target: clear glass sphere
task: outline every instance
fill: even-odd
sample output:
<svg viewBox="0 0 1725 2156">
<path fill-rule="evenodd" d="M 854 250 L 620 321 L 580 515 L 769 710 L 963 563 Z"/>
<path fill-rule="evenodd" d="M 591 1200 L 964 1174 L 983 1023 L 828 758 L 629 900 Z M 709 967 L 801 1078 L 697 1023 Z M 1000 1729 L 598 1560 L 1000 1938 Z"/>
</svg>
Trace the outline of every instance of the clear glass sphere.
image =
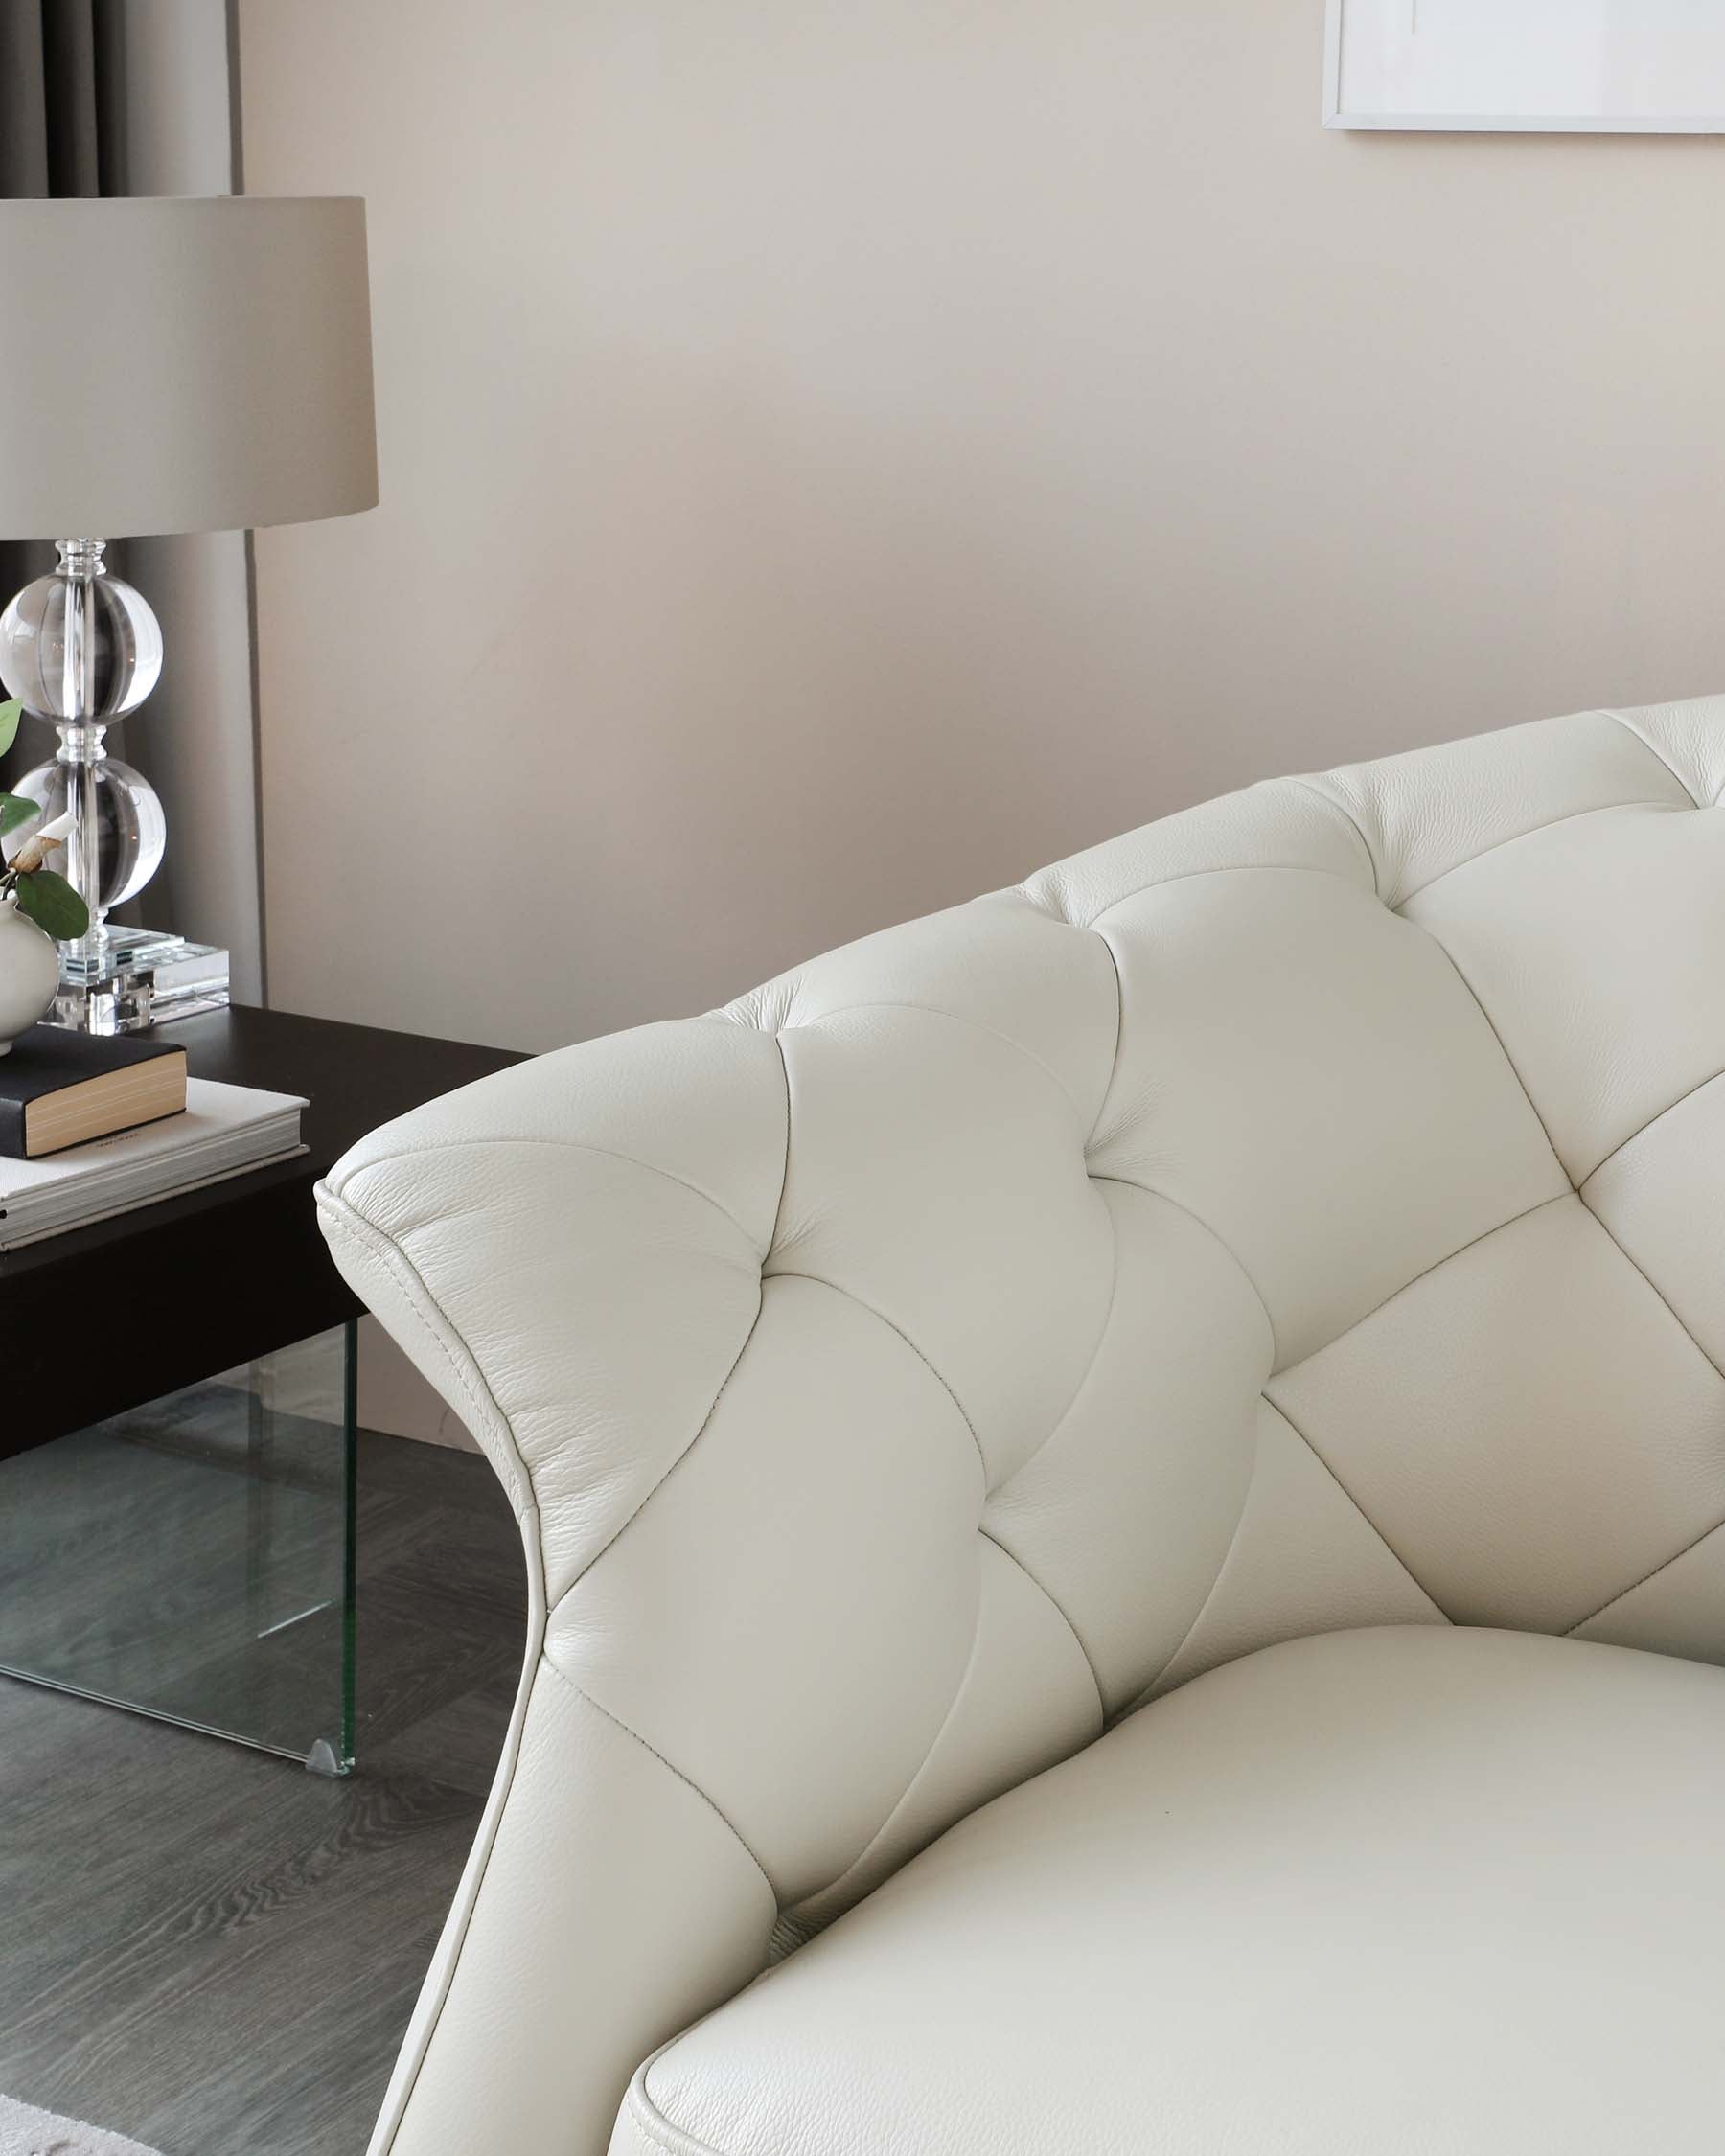
<svg viewBox="0 0 1725 2156">
<path fill-rule="evenodd" d="M 149 883 L 164 857 L 166 838 L 165 815 L 157 792 L 136 769 L 114 758 L 105 756 L 95 766 L 100 894 L 91 910 L 99 917 L 135 894 Z M 8 860 L 40 824 L 65 813 L 78 768 L 57 760 L 35 768 L 13 785 L 12 791 L 41 803 L 44 814 L 0 841 Z M 51 856 L 49 865 L 66 873 L 66 855 L 62 852 Z"/>
<path fill-rule="evenodd" d="M 162 638 L 158 621 L 141 592 L 109 573 L 77 576 L 58 571 L 37 579 L 16 594 L 0 616 L 0 682 L 34 715 L 56 721 L 74 717 L 77 688 L 76 670 L 68 676 L 68 619 L 76 623 L 78 605 L 81 598 L 89 654 L 85 662 L 90 700 L 82 717 L 102 723 L 132 712 L 154 689 L 162 668 Z"/>
</svg>

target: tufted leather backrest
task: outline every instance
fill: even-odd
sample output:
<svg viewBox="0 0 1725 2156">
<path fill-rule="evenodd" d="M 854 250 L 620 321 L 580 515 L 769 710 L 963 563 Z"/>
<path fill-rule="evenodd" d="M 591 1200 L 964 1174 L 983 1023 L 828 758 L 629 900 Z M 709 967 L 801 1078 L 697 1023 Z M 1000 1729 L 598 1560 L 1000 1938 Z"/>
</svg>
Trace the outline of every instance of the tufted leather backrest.
<svg viewBox="0 0 1725 2156">
<path fill-rule="evenodd" d="M 323 1212 L 338 1262 L 476 1431 L 522 1514 L 537 1614 L 528 1682 L 492 1815 L 375 2148 L 459 2150 L 474 2076 L 531 2145 L 586 2151 L 641 2052 L 868 1888 L 961 1813 L 1083 1744 L 1137 1701 L 1263 1643 L 1342 1625 L 1455 1621 L 1564 1632 L 1725 1661 L 1725 1215 L 1695 1204 L 1725 1140 L 1725 698 L 1628 713 L 1595 712 L 1234 795 L 1150 826 L 995 895 L 819 957 L 718 1014 L 591 1043 L 494 1077 L 373 1135 L 331 1175 Z M 552 1903 L 590 1928 L 565 1954 L 612 1953 L 620 1925 L 661 1947 L 612 1986 L 617 2026 L 559 2053 L 513 2022 L 506 2068 L 475 2063 L 486 1992 Z"/>
</svg>

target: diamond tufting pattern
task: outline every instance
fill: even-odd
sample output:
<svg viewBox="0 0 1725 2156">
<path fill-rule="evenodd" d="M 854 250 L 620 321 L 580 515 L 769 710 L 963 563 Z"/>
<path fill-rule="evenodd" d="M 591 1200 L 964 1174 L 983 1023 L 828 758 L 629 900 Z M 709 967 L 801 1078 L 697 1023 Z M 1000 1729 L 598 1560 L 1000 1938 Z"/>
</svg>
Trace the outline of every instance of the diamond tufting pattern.
<svg viewBox="0 0 1725 2156">
<path fill-rule="evenodd" d="M 373 2148 L 457 2147 L 476 2103 L 463 2018 L 485 2024 L 520 2086 L 519 2145 L 599 2146 L 621 2083 L 644 2051 L 866 1892 L 956 1818 L 1086 1744 L 1124 1709 L 1256 1647 L 1338 1627 L 1459 1623 L 1559 1633 L 1725 1662 L 1725 1220 L 1695 1194 L 1718 1191 L 1725 1122 L 1725 698 L 1626 713 L 1592 712 L 1308 779 L 1278 780 L 1147 827 L 995 895 L 821 956 L 715 1015 L 578 1046 L 488 1080 L 373 1135 L 334 1170 L 320 1202 L 336 1260 L 486 1445 L 521 1515 L 537 1612 L 534 1649 L 503 1776 Z M 561 2074 L 544 2072 L 545 2015 L 486 2020 L 536 1924 L 628 1935 Z M 654 1858 L 536 1869 L 535 1836 L 601 1832 L 651 1817 Z M 706 1911 L 697 1947 L 680 1914 L 694 1893 Z"/>
</svg>

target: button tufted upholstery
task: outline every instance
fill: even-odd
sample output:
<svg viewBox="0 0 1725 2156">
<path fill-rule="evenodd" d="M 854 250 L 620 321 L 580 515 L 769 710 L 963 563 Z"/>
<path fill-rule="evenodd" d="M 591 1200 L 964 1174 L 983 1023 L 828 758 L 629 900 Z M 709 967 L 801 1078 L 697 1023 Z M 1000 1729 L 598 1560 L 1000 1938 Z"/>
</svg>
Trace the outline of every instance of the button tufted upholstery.
<svg viewBox="0 0 1725 2156">
<path fill-rule="evenodd" d="M 1141 1703 L 1158 1702 L 1065 1773 L 1155 1753 L 1154 1732 L 1242 1694 L 1202 1677 L 1278 1643 L 1351 1628 L 1478 1626 L 1571 1637 L 1555 1663 L 1600 1667 L 1576 1640 L 1725 1663 L 1725 699 L 1552 721 L 1313 778 L 1277 780 L 1149 826 L 997 894 L 819 957 L 716 1014 L 584 1044 L 489 1079 L 374 1134 L 334 1169 L 319 1199 L 336 1261 L 483 1443 L 521 1516 L 534 1608 L 528 1667 L 495 1792 L 372 2145 L 377 2156 L 597 2156 L 641 2058 L 874 1890 L 956 1820 L 1068 1758 Z M 831 1973 L 865 1911 L 749 1996 L 753 2027 L 805 1964 Z M 1283 2147 L 1211 2124 L 1190 2137 L 1069 2145 Z M 737 2149 L 801 2148 L 746 2099 Z M 808 2147 L 912 2146 L 858 2120 Z M 1498 2148 L 1471 2126 L 1408 2147 Z M 662 2147 L 724 2149 L 673 2117 Z M 1718 1712 L 1725 1681 L 1700 1671 L 1695 1709 Z M 1373 1629 L 1392 1664 L 1413 1635 Z"/>
</svg>

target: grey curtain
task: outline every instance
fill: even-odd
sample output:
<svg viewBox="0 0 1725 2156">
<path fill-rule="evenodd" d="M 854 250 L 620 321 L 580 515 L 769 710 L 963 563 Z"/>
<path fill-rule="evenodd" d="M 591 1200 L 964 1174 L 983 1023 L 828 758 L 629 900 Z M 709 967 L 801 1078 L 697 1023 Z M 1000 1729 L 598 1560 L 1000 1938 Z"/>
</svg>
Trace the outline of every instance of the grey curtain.
<svg viewBox="0 0 1725 2156">
<path fill-rule="evenodd" d="M 123 192 L 116 160 L 121 138 L 121 104 L 116 80 L 116 0 L 0 0 L 0 193 L 8 196 L 91 195 Z"/>
<path fill-rule="evenodd" d="M 34 197 L 124 193 L 124 109 L 117 17 L 120 0 L 0 0 L 0 196 Z M 55 560 L 52 547 L 0 541 L 0 592 L 7 596 Z M 29 335 L 28 308 L 12 305 L 6 333 Z"/>
<path fill-rule="evenodd" d="M 0 196 L 29 198 L 126 194 L 125 0 L 0 0 Z M 47 541 L 0 541 L 0 606 L 26 583 L 54 565 L 56 549 Z M 28 722 L 4 767 L 4 776 L 14 777 L 48 754 L 51 735 Z M 27 300 L 10 311 L 6 334 L 30 334 Z M 105 556 L 115 573 L 126 573 L 126 548 L 115 543 Z M 124 756 L 124 727 L 115 727 L 108 737 L 113 753 Z M 114 919 L 133 923 L 139 912 L 136 903 L 117 909 Z"/>
</svg>

